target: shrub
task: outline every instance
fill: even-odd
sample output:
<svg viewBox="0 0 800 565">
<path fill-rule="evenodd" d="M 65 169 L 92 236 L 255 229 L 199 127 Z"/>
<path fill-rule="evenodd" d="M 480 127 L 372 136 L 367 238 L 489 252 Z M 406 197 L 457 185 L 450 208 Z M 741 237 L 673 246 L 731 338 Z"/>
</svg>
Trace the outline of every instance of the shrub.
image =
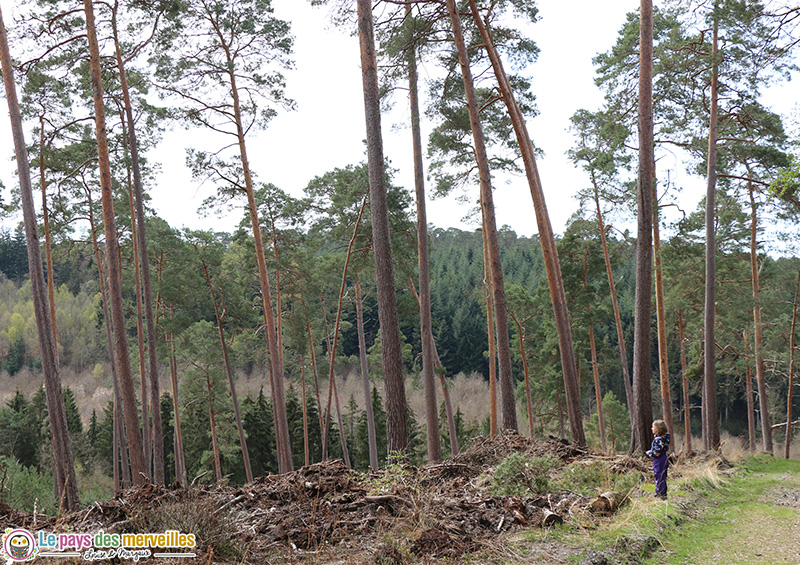
<svg viewBox="0 0 800 565">
<path fill-rule="evenodd" d="M 550 485 L 549 473 L 562 465 L 561 460 L 549 455 L 538 457 L 533 457 L 520 453 L 513 453 L 505 458 L 495 469 L 491 482 L 493 494 L 501 496 L 527 496 L 546 493 Z"/>
</svg>

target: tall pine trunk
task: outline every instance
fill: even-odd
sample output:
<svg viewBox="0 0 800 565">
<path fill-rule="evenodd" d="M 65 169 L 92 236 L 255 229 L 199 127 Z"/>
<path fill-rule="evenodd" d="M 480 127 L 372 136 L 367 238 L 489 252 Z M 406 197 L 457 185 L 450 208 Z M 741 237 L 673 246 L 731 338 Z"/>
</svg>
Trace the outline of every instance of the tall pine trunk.
<svg viewBox="0 0 800 565">
<path fill-rule="evenodd" d="M 38 337 L 41 351 L 45 385 L 46 398 L 54 458 L 54 484 L 56 500 L 68 511 L 75 510 L 80 506 L 74 467 L 72 448 L 67 426 L 65 404 L 61 386 L 57 356 L 46 291 L 32 190 L 28 157 L 23 130 L 22 119 L 13 78 L 12 62 L 4 22 L 0 10 L 0 60 L 10 118 L 19 178 L 30 278 Z"/>
<path fill-rule="evenodd" d="M 150 408 L 152 428 L 152 447 L 153 477 L 156 484 L 165 485 L 165 471 L 163 437 L 163 429 L 160 410 L 160 386 L 158 373 L 157 340 L 152 294 L 149 257 L 143 201 L 144 199 L 137 139 L 132 107 L 124 64 L 116 35 L 116 21 L 115 24 L 115 42 L 120 81 L 128 124 L 128 134 L 133 174 L 136 216 L 138 219 L 135 237 L 138 243 L 139 260 L 141 265 L 141 275 L 142 296 L 147 334 L 147 342 L 150 391 Z"/>
<path fill-rule="evenodd" d="M 458 13 L 455 0 L 448 0 L 447 5 L 463 79 L 480 181 L 480 198 L 483 228 L 485 232 L 488 254 L 489 270 L 491 277 L 492 298 L 494 303 L 495 331 L 497 341 L 498 373 L 502 411 L 502 425 L 504 430 L 518 431 L 512 369 L 508 319 L 497 229 L 489 164 L 484 135 L 480 119 L 477 99 L 461 22 Z"/>
<path fill-rule="evenodd" d="M 123 308 L 120 256 L 113 202 L 112 181 L 105 117 L 99 49 L 96 33 L 92 0 L 84 0 L 84 7 L 90 55 L 91 78 L 97 135 L 98 161 L 102 194 L 103 223 L 105 228 L 107 272 L 109 280 L 109 298 L 114 334 L 115 351 L 121 390 L 126 433 L 133 483 L 140 486 L 150 479 L 145 460 L 134 392 Z"/>
<path fill-rule="evenodd" d="M 640 47 L 638 121 L 639 139 L 638 192 L 638 223 L 636 257 L 636 276 L 633 373 L 634 419 L 631 448 L 633 452 L 646 450 L 650 444 L 652 412 L 650 385 L 650 333 L 652 309 L 651 295 L 652 291 L 652 244 L 653 192 L 655 180 L 655 170 L 653 136 L 653 110 L 652 87 L 653 57 L 653 13 L 652 0 L 642 0 L 640 10 Z"/>
<path fill-rule="evenodd" d="M 388 451 L 391 457 L 397 454 L 401 457 L 407 456 L 409 437 L 407 407 L 402 369 L 401 342 L 389 230 L 387 194 L 385 183 L 385 167 L 381 129 L 380 103 L 371 1 L 367 0 L 357 0 L 359 38 L 364 98 L 373 244 L 381 341 L 382 362 L 386 386 L 387 430 Z"/>
<path fill-rule="evenodd" d="M 408 48 L 409 97 L 413 145 L 415 190 L 417 209 L 417 231 L 419 278 L 420 323 L 422 354 L 422 368 L 425 402 L 428 460 L 432 463 L 438 463 L 442 459 L 438 417 L 438 409 L 436 393 L 434 351 L 432 328 L 430 274 L 426 205 L 420 124 L 420 118 L 416 53 L 415 48 Z M 411 5 L 406 3 L 405 12 L 407 19 L 411 14 Z"/>
<path fill-rule="evenodd" d="M 504 101 L 507 107 L 520 149 L 531 193 L 552 303 L 561 359 L 572 441 L 580 445 L 586 444 L 580 406 L 580 383 L 575 361 L 572 334 L 555 238 L 552 228 L 535 159 L 534 150 L 524 118 L 513 94 L 498 53 L 487 28 L 481 19 L 475 0 L 469 0 L 470 8 L 488 54 Z"/>
<path fill-rule="evenodd" d="M 706 237 L 705 264 L 704 350 L 704 436 L 703 440 L 705 449 L 718 449 L 721 445 L 717 419 L 715 333 L 716 307 L 716 279 L 715 204 L 717 168 L 718 100 L 718 24 L 717 5 L 715 1 L 712 47 L 712 78 L 710 94 L 710 112 L 708 146 L 707 183 L 705 218 Z"/>
</svg>

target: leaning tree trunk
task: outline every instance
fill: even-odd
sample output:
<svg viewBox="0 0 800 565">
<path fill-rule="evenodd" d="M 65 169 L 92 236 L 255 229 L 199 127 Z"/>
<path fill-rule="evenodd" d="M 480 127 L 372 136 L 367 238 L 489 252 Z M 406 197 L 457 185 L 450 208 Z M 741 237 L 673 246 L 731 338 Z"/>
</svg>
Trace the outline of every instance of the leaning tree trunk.
<svg viewBox="0 0 800 565">
<path fill-rule="evenodd" d="M 665 308 L 665 297 L 660 249 L 659 213 L 657 199 L 655 199 L 653 209 L 654 213 L 653 222 L 653 252 L 655 271 L 655 290 L 657 321 L 658 351 L 661 393 L 662 414 L 668 429 L 673 434 L 672 404 L 669 378 L 669 371 L 667 347 L 666 315 Z M 669 451 L 673 450 L 671 445 Z"/>
<path fill-rule="evenodd" d="M 428 459 L 430 463 L 439 463 L 442 459 L 436 394 L 434 349 L 432 327 L 430 279 L 430 269 L 423 162 L 422 157 L 422 149 L 416 56 L 414 47 L 408 49 L 409 100 L 411 113 L 411 123 L 413 144 L 415 189 L 417 208 L 417 233 L 419 276 L 420 321 L 422 352 L 422 368 L 425 402 Z M 407 3 L 405 7 L 406 18 L 411 15 L 411 4 Z"/>
<path fill-rule="evenodd" d="M 359 345 L 359 354 L 362 376 L 362 382 L 367 420 L 368 442 L 370 466 L 374 472 L 378 470 L 378 464 L 377 441 L 374 414 L 371 399 L 371 387 L 368 368 L 364 325 L 363 304 L 360 281 L 356 280 L 355 285 L 358 341 Z"/>
<path fill-rule="evenodd" d="M 113 203 L 112 182 L 106 126 L 101 74 L 100 57 L 95 25 L 92 0 L 84 0 L 87 35 L 90 53 L 91 79 L 93 95 L 97 136 L 98 158 L 102 196 L 103 220 L 105 230 L 107 270 L 109 281 L 109 299 L 114 332 L 115 352 L 117 360 L 128 448 L 134 485 L 144 485 L 149 479 L 145 462 L 131 370 L 122 301 L 122 286 L 119 247 Z"/>
<path fill-rule="evenodd" d="M 273 403 L 273 412 L 276 436 L 276 445 L 279 473 L 285 473 L 293 470 L 293 463 L 285 399 L 283 371 L 281 365 L 281 355 L 275 317 L 273 313 L 273 304 L 269 282 L 262 236 L 257 210 L 251 173 L 246 148 L 244 127 L 242 121 L 238 89 L 232 61 L 226 47 L 228 55 L 228 75 L 233 103 L 238 142 L 248 204 L 248 209 L 252 228 L 259 273 L 259 277 L 268 343 L 271 376 L 270 380 Z"/>
<path fill-rule="evenodd" d="M 710 94 L 710 115 L 708 144 L 707 187 L 705 217 L 706 238 L 705 265 L 704 349 L 704 428 L 706 432 L 703 439 L 705 449 L 718 449 L 720 445 L 719 429 L 717 420 L 715 335 L 716 277 L 715 204 L 717 169 L 718 97 L 718 17 L 716 13 L 717 7 L 715 2 L 712 47 L 712 78 Z"/>
<path fill-rule="evenodd" d="M 503 429 L 518 431 L 512 369 L 508 319 L 504 285 L 491 182 L 491 176 L 484 136 L 479 114 L 479 110 L 462 27 L 455 0 L 448 0 L 447 5 L 463 79 L 480 181 L 480 198 L 483 226 L 487 242 L 495 320 L 495 329 L 497 344 L 499 385 L 501 394 Z"/>
<path fill-rule="evenodd" d="M 750 257 L 752 284 L 754 331 L 754 350 L 757 386 L 759 399 L 759 407 L 761 416 L 762 444 L 763 450 L 771 453 L 773 449 L 772 427 L 770 423 L 766 379 L 766 371 L 763 354 L 763 327 L 761 314 L 760 291 L 760 272 L 757 254 L 758 245 L 757 240 L 757 212 L 752 183 L 749 183 L 749 189 L 751 213 L 750 248 Z"/>
<path fill-rule="evenodd" d="M 383 368 L 386 386 L 387 429 L 388 451 L 391 458 L 395 453 L 404 458 L 407 454 L 409 438 L 407 405 L 402 370 L 401 340 L 395 290 L 388 216 L 387 193 L 385 183 L 385 168 L 381 130 L 380 104 L 371 2 L 367 0 L 357 0 L 359 37 L 365 109 L 373 245 L 377 290 Z"/>
<path fill-rule="evenodd" d="M 619 305 L 617 298 L 616 287 L 612 270 L 604 222 L 602 217 L 597 186 L 593 175 L 592 180 L 594 184 L 594 200 L 596 205 L 598 226 L 602 244 L 605 264 L 614 314 L 617 334 L 624 387 L 626 394 L 626 400 L 632 430 L 634 425 L 632 399 L 633 395 L 624 336 Z"/>
<path fill-rule="evenodd" d="M 334 373 L 336 351 L 338 347 L 338 340 L 348 270 L 353 248 L 360 225 L 363 213 L 367 204 L 367 197 L 365 197 L 360 208 L 352 235 L 349 242 L 344 264 L 337 306 L 337 314 L 335 322 L 332 343 L 329 349 L 329 383 L 327 403 L 325 415 L 325 425 L 322 431 L 323 446 L 327 446 L 328 436 L 328 427 L 330 420 L 330 412 L 332 395 L 336 392 Z M 341 419 L 340 420 L 340 438 L 345 464 L 350 467 L 350 461 L 344 432 L 341 428 Z M 337 399 L 337 412 L 341 418 L 341 412 Z M 323 448 L 323 453 L 327 457 L 327 450 Z"/>
<path fill-rule="evenodd" d="M 653 110 L 652 87 L 653 53 L 653 13 L 652 0 L 642 0 L 640 11 L 640 43 L 638 120 L 639 126 L 638 212 L 634 341 L 633 385 L 635 426 L 632 431 L 632 451 L 645 451 L 650 444 L 652 413 L 650 385 L 650 334 L 652 307 L 651 299 L 652 287 L 652 244 L 653 192 L 655 181 L 655 170 L 653 136 Z"/>
<path fill-rule="evenodd" d="M 61 386 L 57 356 L 46 291 L 32 190 L 29 165 L 20 109 L 13 80 L 13 69 L 3 17 L 0 11 L 0 56 L 5 89 L 10 115 L 20 186 L 20 193 L 26 237 L 29 269 L 38 337 L 41 351 L 47 404 L 54 459 L 54 483 L 56 499 L 66 511 L 77 510 L 80 504 L 74 468 L 72 448 L 67 426 L 64 399 Z"/>
<path fill-rule="evenodd" d="M 469 5 L 490 59 L 517 138 L 531 191 L 554 314 L 556 330 L 558 337 L 572 441 L 580 445 L 586 444 L 580 407 L 580 391 L 579 376 L 575 362 L 572 334 L 555 238 L 552 229 L 536 164 L 534 151 L 524 118 L 516 102 L 501 61 L 488 30 L 480 17 L 475 0 L 469 0 Z M 454 10 L 455 5 L 452 1 L 447 3 L 452 5 Z M 455 13 L 451 11 L 451 19 Z"/>
</svg>

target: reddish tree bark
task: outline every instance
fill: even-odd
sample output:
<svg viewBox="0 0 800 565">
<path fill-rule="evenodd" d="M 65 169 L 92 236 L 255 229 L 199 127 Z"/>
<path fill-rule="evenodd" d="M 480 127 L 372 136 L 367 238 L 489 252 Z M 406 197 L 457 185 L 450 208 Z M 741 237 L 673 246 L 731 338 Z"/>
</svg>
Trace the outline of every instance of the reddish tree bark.
<svg viewBox="0 0 800 565">
<path fill-rule="evenodd" d="M 374 253 L 383 368 L 386 386 L 387 435 L 389 455 L 399 454 L 403 458 L 407 453 L 409 440 L 405 388 L 402 371 L 401 340 L 394 282 L 394 273 L 389 232 L 387 194 L 385 184 L 385 168 L 381 130 L 380 104 L 371 2 L 367 0 L 357 0 L 359 38 L 364 96 L 373 246 Z"/>
<path fill-rule="evenodd" d="M 59 503 L 59 509 L 76 510 L 80 505 L 74 468 L 72 448 L 67 426 L 64 399 L 61 387 L 54 335 L 49 311 L 36 223 L 29 165 L 22 124 L 22 119 L 13 78 L 13 70 L 6 31 L 0 10 L 0 61 L 9 111 L 20 185 L 20 191 L 27 246 L 28 260 L 38 338 L 41 350 L 45 389 L 54 458 L 54 482 L 56 499 Z"/>
</svg>

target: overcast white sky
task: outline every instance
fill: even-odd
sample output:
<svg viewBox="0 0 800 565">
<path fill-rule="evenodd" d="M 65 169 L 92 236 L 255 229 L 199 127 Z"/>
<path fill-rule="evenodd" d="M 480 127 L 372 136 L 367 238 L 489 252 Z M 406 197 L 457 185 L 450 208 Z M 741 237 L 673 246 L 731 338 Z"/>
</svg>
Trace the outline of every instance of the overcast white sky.
<svg viewBox="0 0 800 565">
<path fill-rule="evenodd" d="M 287 74 L 288 95 L 297 101 L 297 111 L 280 113 L 249 145 L 250 162 L 260 181 L 269 182 L 299 197 L 309 180 L 334 168 L 364 161 L 364 113 L 357 37 L 330 25 L 327 8 L 312 8 L 306 0 L 273 0 L 276 16 L 291 21 L 294 35 L 296 69 Z M 570 163 L 565 154 L 573 142 L 568 130 L 570 116 L 579 108 L 596 109 L 603 98 L 594 84 L 593 56 L 612 47 L 627 12 L 638 9 L 637 0 L 574 0 L 539 0 L 541 19 L 530 30 L 542 53 L 530 70 L 540 115 L 527 124 L 535 144 L 545 152 L 538 163 L 551 220 L 557 234 L 577 207 L 573 194 L 587 183 L 586 175 Z M 213 192 L 213 187 L 197 185 L 184 165 L 185 147 L 202 142 L 202 136 L 178 129 L 167 133 L 162 146 L 148 157 L 161 163 L 162 171 L 157 186 L 148 187 L 157 213 L 174 227 L 209 228 L 230 231 L 242 217 L 239 210 L 221 218 L 201 218 L 196 212 L 202 201 Z M 398 95 L 393 112 L 382 119 L 385 154 L 399 171 L 395 181 L 413 191 L 413 170 L 407 101 Z M 524 176 L 509 181 L 495 182 L 495 201 L 498 226 L 507 224 L 519 234 L 529 236 L 537 232 L 529 189 Z M 476 228 L 475 221 L 462 221 L 471 208 L 451 198 L 434 200 L 428 199 L 428 221 L 438 227 Z M 16 168 L 7 159 L 14 155 L 6 117 L 0 123 L 0 180 L 8 187 L 16 184 Z M 691 210 L 704 194 L 703 182 L 696 182 L 682 196 L 682 206 Z M 421 67 L 421 78 L 435 70 Z M 781 92 L 793 100 L 789 85 Z M 679 166 L 677 175 L 686 175 Z M 677 181 L 689 184 L 687 177 Z M 670 168 L 676 164 L 661 163 Z"/>
<path fill-rule="evenodd" d="M 297 101 L 297 111 L 281 113 L 249 146 L 248 153 L 259 180 L 272 183 L 293 195 L 300 195 L 310 179 L 332 169 L 364 161 L 364 111 L 357 37 L 330 25 L 327 8 L 312 8 L 307 1 L 274 0 L 276 16 L 292 21 L 295 44 L 296 70 L 287 74 L 288 95 Z M 627 11 L 637 8 L 639 2 L 618 0 L 565 2 L 558 0 L 540 1 L 541 21 L 532 27 L 541 54 L 531 72 L 541 115 L 528 124 L 535 143 L 546 152 L 539 166 L 554 229 L 559 233 L 577 205 L 571 195 L 586 182 L 585 176 L 568 162 L 564 152 L 570 147 L 569 118 L 577 108 L 596 108 L 602 99 L 593 82 L 592 56 L 612 46 Z M 194 212 L 212 188 L 196 186 L 183 166 L 183 153 L 167 164 L 159 152 L 164 172 L 159 187 L 150 190 L 156 210 L 173 226 L 208 227 L 210 219 L 200 219 Z M 386 156 L 399 171 L 395 181 L 413 191 L 413 169 L 407 100 L 398 97 L 392 114 L 384 116 L 382 126 Z M 510 184 L 497 183 L 495 197 L 498 225 L 509 224 L 520 236 L 537 232 L 528 183 L 522 176 Z M 428 200 L 428 220 L 435 226 L 474 229 L 477 224 L 461 222 L 470 209 L 453 198 Z M 167 136 L 165 145 L 172 150 L 191 141 L 191 137 L 178 130 Z M 237 214 L 213 221 L 217 229 L 231 229 L 241 217 Z M 429 70 L 423 67 L 419 73 L 424 78 Z"/>
</svg>

